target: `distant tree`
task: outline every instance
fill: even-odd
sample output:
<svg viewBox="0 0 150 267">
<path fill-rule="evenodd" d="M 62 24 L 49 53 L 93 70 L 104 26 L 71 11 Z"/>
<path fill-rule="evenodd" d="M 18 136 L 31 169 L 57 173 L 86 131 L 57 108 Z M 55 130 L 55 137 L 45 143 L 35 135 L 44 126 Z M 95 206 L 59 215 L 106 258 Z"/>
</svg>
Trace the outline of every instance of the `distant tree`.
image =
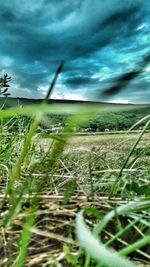
<svg viewBox="0 0 150 267">
<path fill-rule="evenodd" d="M 1 78 L 0 79 L 0 95 L 7 97 L 6 98 L 11 94 L 9 93 L 8 92 L 8 88 L 11 86 L 8 84 L 11 80 L 11 76 L 10 78 L 7 73 Z"/>
<path fill-rule="evenodd" d="M 1 78 L 0 79 L 0 96 L 3 96 L 5 100 L 4 101 L 4 102 L 0 108 L 1 110 L 6 107 L 6 105 L 7 99 L 10 94 L 8 91 L 8 88 L 11 86 L 8 84 L 11 80 L 11 76 L 10 78 L 7 73 Z"/>
</svg>

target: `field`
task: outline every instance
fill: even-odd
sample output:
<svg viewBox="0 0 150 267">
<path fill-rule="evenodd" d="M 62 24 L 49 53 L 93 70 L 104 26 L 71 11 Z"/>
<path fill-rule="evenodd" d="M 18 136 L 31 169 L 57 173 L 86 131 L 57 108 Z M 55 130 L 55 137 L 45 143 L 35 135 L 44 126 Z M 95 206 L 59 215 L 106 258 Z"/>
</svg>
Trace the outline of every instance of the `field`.
<svg viewBox="0 0 150 267">
<path fill-rule="evenodd" d="M 149 199 L 150 191 L 150 149 L 149 114 L 136 124 L 144 123 L 143 129 L 134 131 L 135 126 L 130 131 L 85 133 L 74 132 L 74 126 L 87 120 L 87 115 L 76 114 L 68 118 L 67 126 L 57 134 L 44 134 L 37 129 L 43 113 L 55 110 L 55 104 L 52 108 L 42 104 L 39 108 L 31 106 L 27 108 L 13 108 L 1 111 L 0 152 L 0 196 L 1 204 L 0 230 L 1 234 L 0 243 L 0 266 L 12 267 L 31 266 L 56 266 L 77 267 L 130 266 L 149 266 L 150 261 L 149 250 L 150 235 L 149 230 L 149 223 L 150 215 L 149 211 L 150 203 Z M 25 127 L 23 114 L 31 115 L 35 111 L 35 116 Z M 17 129 L 9 130 L 17 122 Z M 84 108 L 78 110 L 83 113 Z M 15 116 L 15 120 L 11 116 Z"/>
<path fill-rule="evenodd" d="M 89 167 L 91 168 L 92 174 L 99 174 L 110 174 L 119 172 L 130 150 L 134 145 L 140 134 L 141 133 L 129 133 L 125 132 L 120 134 L 115 134 L 111 133 L 106 133 L 86 134 L 87 135 L 78 134 L 74 136 L 70 139 L 65 147 L 63 154 L 64 166 L 66 165 L 65 174 L 72 177 L 74 174 L 78 175 L 80 179 L 85 176 L 89 177 Z M 128 172 L 128 175 L 138 173 L 142 174 L 149 173 L 148 164 L 150 152 L 150 132 L 144 134 L 141 140 L 138 144 L 129 160 L 131 163 L 134 158 L 133 165 L 132 167 L 128 162 L 129 168 L 125 167 L 123 171 Z M 41 138 L 37 140 L 39 148 L 40 146 L 46 151 L 52 142 L 52 138 Z"/>
</svg>

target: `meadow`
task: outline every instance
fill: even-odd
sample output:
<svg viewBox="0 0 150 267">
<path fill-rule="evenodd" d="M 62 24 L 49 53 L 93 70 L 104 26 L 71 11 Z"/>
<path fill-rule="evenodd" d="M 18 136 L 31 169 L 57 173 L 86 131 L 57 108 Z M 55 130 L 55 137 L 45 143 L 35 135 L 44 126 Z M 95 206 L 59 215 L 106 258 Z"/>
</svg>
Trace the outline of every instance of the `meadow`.
<svg viewBox="0 0 150 267">
<path fill-rule="evenodd" d="M 150 150 L 149 115 L 138 121 L 129 131 L 118 133 L 79 133 L 77 128 L 88 120 L 88 116 L 98 111 L 102 114 L 108 111 L 108 106 L 94 105 L 49 105 L 45 103 L 37 106 L 13 107 L 0 111 L 1 120 L 0 137 L 0 205 L 1 213 L 0 222 L 1 226 L 0 251 L 0 266 L 16 267 L 27 266 L 82 266 L 86 267 L 107 266 L 149 266 L 150 260 L 149 252 L 150 234 L 149 230 L 150 208 L 150 164 L 149 160 Z M 72 115 L 67 118 L 67 122 L 62 132 L 44 135 L 42 131 L 38 131 L 38 126 L 42 119 L 44 113 L 61 114 L 62 112 Z M 111 111 L 129 110 L 128 106 L 110 106 Z M 24 115 L 31 117 L 27 126 L 24 123 Z M 15 122 L 18 126 L 16 131 L 9 131 Z M 136 126 L 145 123 L 141 130 L 135 131 Z"/>
<path fill-rule="evenodd" d="M 150 167 L 149 158 L 150 154 L 149 131 L 150 120 L 149 105 L 124 105 L 107 103 L 67 103 L 63 101 L 48 101 L 62 66 L 60 65 L 50 86 L 44 101 L 9 98 L 8 88 L 11 78 L 6 73 L 0 81 L 1 106 L 0 113 L 0 236 L 0 266 L 9 267 L 63 266 L 70 267 L 121 267 L 149 266 L 150 262 L 150 196 Z M 60 127 L 58 132 L 51 132 L 52 127 L 57 122 Z M 123 86 L 122 81 L 124 75 L 115 89 Z M 106 127 L 110 129 L 109 133 L 104 131 Z M 135 75 L 129 75 L 129 80 Z M 114 91 L 114 86 L 108 93 Z"/>
</svg>

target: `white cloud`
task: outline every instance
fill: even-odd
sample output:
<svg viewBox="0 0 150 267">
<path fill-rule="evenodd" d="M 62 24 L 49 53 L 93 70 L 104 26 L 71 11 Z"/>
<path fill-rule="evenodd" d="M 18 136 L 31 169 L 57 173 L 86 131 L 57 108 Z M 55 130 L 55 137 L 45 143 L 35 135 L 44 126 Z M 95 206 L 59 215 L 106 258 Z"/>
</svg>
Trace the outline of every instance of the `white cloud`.
<svg viewBox="0 0 150 267">
<path fill-rule="evenodd" d="M 12 88 L 10 89 L 11 97 L 19 97 L 32 98 L 39 99 L 37 98 L 42 98 L 42 95 L 36 91 L 35 93 L 29 89 L 27 88 L 23 88 L 19 86 L 21 85 L 17 84 L 12 84 Z"/>
<path fill-rule="evenodd" d="M 6 67 L 7 68 L 11 66 L 13 62 L 13 59 L 8 56 L 3 56 L 1 59 L 1 65 L 5 68 Z"/>
<path fill-rule="evenodd" d="M 121 99 L 117 98 L 119 99 L 114 99 L 108 102 L 119 104 L 131 104 L 130 100 L 128 99 Z"/>
<path fill-rule="evenodd" d="M 60 83 L 57 83 L 54 88 L 51 97 L 53 99 L 57 99 L 74 100 L 87 100 L 87 91 L 82 89 L 72 90 L 68 90 L 68 88 L 64 85 Z M 37 88 L 39 98 L 44 98 L 46 95 L 48 89 L 48 85 L 42 85 L 38 86 L 38 90 Z"/>
<path fill-rule="evenodd" d="M 150 65 L 148 65 L 145 69 L 146 72 L 150 72 Z"/>
<path fill-rule="evenodd" d="M 52 93 L 51 98 L 53 99 L 57 99 L 74 100 L 87 100 L 87 91 L 82 89 L 83 90 L 79 89 L 73 90 L 68 90 L 68 89 L 65 85 L 59 84 L 58 83 L 55 87 L 53 92 Z"/>
</svg>

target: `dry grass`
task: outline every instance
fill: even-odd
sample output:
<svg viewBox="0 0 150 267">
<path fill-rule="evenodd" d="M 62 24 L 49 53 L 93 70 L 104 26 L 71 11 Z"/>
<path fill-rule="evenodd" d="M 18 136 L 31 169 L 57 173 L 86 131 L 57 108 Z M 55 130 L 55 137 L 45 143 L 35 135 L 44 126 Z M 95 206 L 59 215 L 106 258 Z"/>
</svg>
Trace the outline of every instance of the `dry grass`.
<svg viewBox="0 0 150 267">
<path fill-rule="evenodd" d="M 63 245 L 67 244 L 76 256 L 78 246 L 75 239 L 74 226 L 75 218 L 78 211 L 84 208 L 94 207 L 98 214 L 102 214 L 103 216 L 117 206 L 127 203 L 129 197 L 133 199 L 137 196 L 129 193 L 128 198 L 119 197 L 108 199 L 108 190 L 114 181 L 117 174 L 127 152 L 136 139 L 138 134 L 126 135 L 118 135 L 114 136 L 108 134 L 101 136 L 74 136 L 66 147 L 63 154 L 57 163 L 56 170 L 48 174 L 50 184 L 45 188 L 45 193 L 40 196 L 39 208 L 36 212 L 36 221 L 34 226 L 31 230 L 32 234 L 25 263 L 25 267 L 50 266 L 55 262 L 57 266 L 72 266 L 67 263 L 63 249 Z M 0 266 L 10 266 L 17 255 L 18 247 L 18 241 L 26 216 L 26 209 L 30 204 L 30 196 L 24 195 L 23 205 L 22 209 L 14 220 L 12 225 L 5 229 L 2 226 L 0 230 L 1 236 Z M 126 168 L 123 172 L 123 178 L 130 180 L 135 178 L 142 182 L 145 182 L 145 175 L 150 175 L 147 166 L 148 156 L 138 158 L 134 168 Z M 36 145 L 35 151 L 38 159 L 52 141 L 49 139 L 42 140 L 37 137 L 34 141 Z M 76 188 L 68 203 L 64 203 L 64 195 L 65 185 L 74 178 L 76 179 Z M 131 256 L 134 259 L 140 259 L 142 266 L 150 266 L 143 263 L 150 261 L 148 246 L 144 249 L 139 250 Z M 114 243 L 114 247 L 119 248 L 133 241 L 128 237 L 134 234 L 139 236 L 138 227 L 131 230 L 133 231 L 127 237 L 118 239 L 116 243 Z M 114 223 L 112 221 L 102 234 L 106 242 L 115 232 Z M 99 219 L 89 212 L 86 217 L 88 223 L 91 228 Z M 150 133 L 146 133 L 143 139 L 139 144 L 139 148 L 146 145 L 150 146 L 149 141 Z M 36 172 L 31 175 L 37 179 L 41 178 L 45 176 L 40 169 L 36 168 Z M 1 218 L 6 215 L 9 203 L 5 203 L 1 214 Z M 125 226 L 132 217 L 122 217 L 120 223 Z M 27 168 L 21 179 L 23 181 L 29 174 Z M 147 219 L 150 213 L 145 213 L 141 214 Z M 2 185 L 0 198 L 3 199 L 3 187 Z M 94 191 L 91 197 L 92 188 Z M 30 167 L 32 166 L 32 162 L 30 162 Z"/>
</svg>

